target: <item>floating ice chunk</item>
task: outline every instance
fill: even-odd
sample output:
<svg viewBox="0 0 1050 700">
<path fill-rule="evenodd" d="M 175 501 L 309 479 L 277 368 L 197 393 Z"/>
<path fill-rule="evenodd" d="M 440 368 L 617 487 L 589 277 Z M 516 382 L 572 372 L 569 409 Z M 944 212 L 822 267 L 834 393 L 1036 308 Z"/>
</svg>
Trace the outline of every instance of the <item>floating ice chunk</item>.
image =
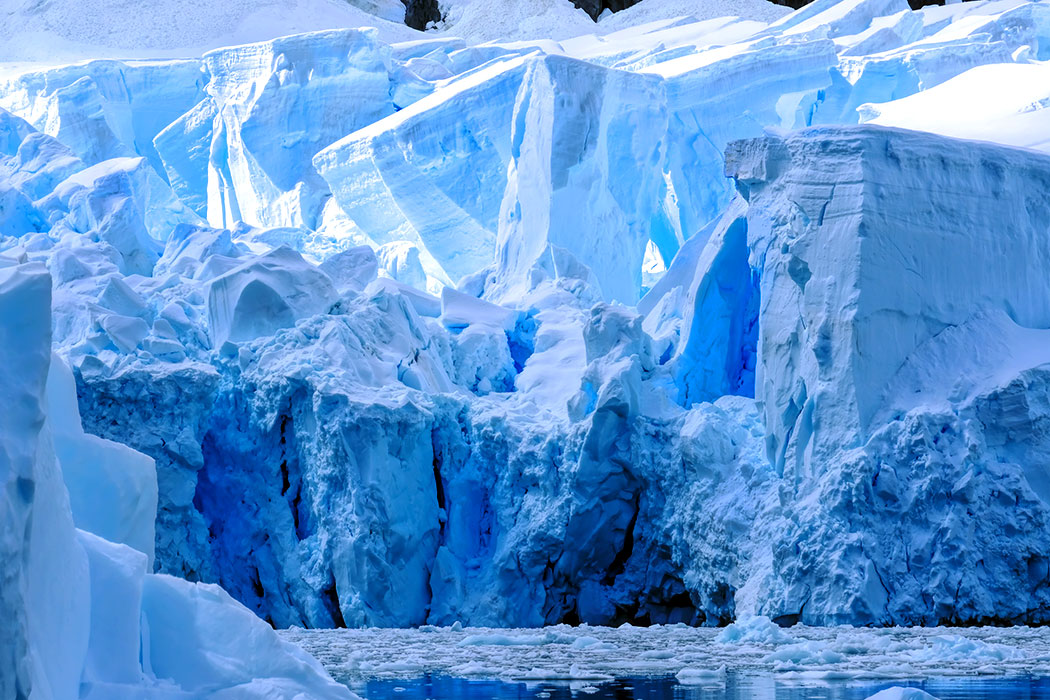
<svg viewBox="0 0 1050 700">
<path fill-rule="evenodd" d="M 716 636 L 716 641 L 722 644 L 756 643 L 767 644 L 786 644 L 796 641 L 793 637 L 785 632 L 767 617 L 762 615 L 756 615 L 745 619 L 741 619 L 729 625 Z"/>
<path fill-rule="evenodd" d="M 45 268 L 39 262 L 0 268 L 0 392 L 10 400 L 0 415 L 0 547 L 0 613 L 5 621 L 0 627 L 0 649 L 5 650 L 0 665 L 0 696 L 28 695 L 29 689 L 58 698 L 78 698 L 83 664 L 88 650 L 90 588 L 87 557 L 74 541 L 72 517 L 46 423 L 46 381 L 51 354 L 51 282 Z"/>
<path fill-rule="evenodd" d="M 832 649 L 826 644 L 819 642 L 802 642 L 800 643 L 782 645 L 775 651 L 764 657 L 764 661 L 774 663 L 775 668 L 781 668 L 786 665 L 790 667 L 801 665 L 813 665 L 817 664 L 824 665 L 844 662 L 845 658 L 842 654 Z"/>
<path fill-rule="evenodd" d="M 675 676 L 679 683 L 686 685 L 700 685 L 715 682 L 725 683 L 727 677 L 726 666 L 723 665 L 716 669 L 684 668 L 677 672 Z"/>
<path fill-rule="evenodd" d="M 171 679 L 183 690 L 198 694 L 220 693 L 214 697 L 271 697 L 292 699 L 296 697 L 349 698 L 349 691 L 343 686 L 332 681 L 317 662 L 295 645 L 280 640 L 271 627 L 233 599 L 218 586 L 192 583 L 157 573 L 145 578 L 142 596 L 145 635 L 152 672 L 159 678 Z"/>
<path fill-rule="evenodd" d="M 1017 658 L 1022 652 L 1015 648 L 999 644 L 985 642 L 978 639 L 971 639 L 958 635 L 937 635 L 930 640 L 931 644 L 909 654 L 912 659 L 930 661 L 959 661 L 957 660 L 999 662 Z"/>
<path fill-rule="evenodd" d="M 208 304 L 209 326 L 213 347 L 218 348 L 227 341 L 240 342 L 271 334 L 280 329 L 292 326 L 297 320 L 327 311 L 339 296 L 327 275 L 308 263 L 297 253 L 287 247 L 280 247 L 266 254 L 257 256 L 213 280 L 209 285 Z"/>
<path fill-rule="evenodd" d="M 938 700 L 936 697 L 918 688 L 910 688 L 895 686 L 878 692 L 868 697 L 867 700 Z"/>
<path fill-rule="evenodd" d="M 525 634 L 510 634 L 489 633 L 481 634 L 467 635 L 458 642 L 458 646 L 539 646 L 552 643 L 568 643 L 568 640 L 560 640 L 556 635 L 549 633 L 533 635 Z"/>
<path fill-rule="evenodd" d="M 511 677 L 515 680 L 537 681 L 542 680 L 585 681 L 613 681 L 613 676 L 599 672 L 583 669 L 572 663 L 567 671 L 561 671 L 539 667 L 535 667 L 527 671 L 512 673 Z"/>
</svg>

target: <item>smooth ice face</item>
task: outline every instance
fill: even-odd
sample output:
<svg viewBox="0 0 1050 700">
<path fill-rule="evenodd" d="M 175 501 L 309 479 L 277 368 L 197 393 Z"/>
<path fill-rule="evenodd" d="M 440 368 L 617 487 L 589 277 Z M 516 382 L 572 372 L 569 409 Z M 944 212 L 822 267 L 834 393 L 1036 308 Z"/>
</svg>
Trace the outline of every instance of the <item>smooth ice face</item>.
<svg viewBox="0 0 1050 700">
<path fill-rule="evenodd" d="M 623 72 L 606 70 L 576 60 L 551 57 L 530 60 L 514 112 L 508 184 L 501 207 L 497 244 L 495 289 L 485 293 L 497 299 L 519 298 L 545 276 L 558 277 L 559 255 L 586 262 L 603 297 L 631 304 L 640 297 L 642 259 L 655 222 L 664 214 L 657 206 L 662 180 L 658 165 L 663 159 L 663 134 L 667 120 L 662 89 L 658 80 Z"/>
<path fill-rule="evenodd" d="M 404 240 L 414 243 L 428 253 L 424 268 L 431 277 L 450 284 L 492 262 L 500 201 L 506 186 L 506 171 L 510 156 L 511 109 L 525 70 L 524 59 L 517 57 L 495 62 L 450 82 L 441 90 L 341 140 L 317 155 L 313 161 L 344 211 L 371 239 L 381 244 Z"/>
<path fill-rule="evenodd" d="M 154 460 L 124 445 L 90 435 L 83 432 L 72 371 L 62 358 L 53 356 L 47 381 L 48 411 L 55 451 L 69 495 L 75 526 L 113 542 L 126 544 L 146 555 L 150 565 L 153 561 L 157 502 L 157 478 Z"/>
<path fill-rule="evenodd" d="M 796 128 L 809 124 L 807 110 L 820 91 L 831 85 L 829 70 L 837 63 L 834 44 L 826 39 L 776 38 L 755 39 L 672 58 L 644 68 L 643 72 L 663 78 L 669 113 L 665 171 L 668 182 L 667 207 L 670 218 L 668 231 L 656 231 L 653 239 L 668 264 L 683 241 L 717 218 L 734 197 L 732 183 L 725 177 L 723 151 L 731 140 L 760 136 L 766 126 Z"/>
<path fill-rule="evenodd" d="M 207 193 L 207 218 L 214 226 L 228 227 L 239 221 L 258 226 L 314 226 L 328 191 L 309 162 L 315 153 L 341 137 L 393 112 L 388 50 L 370 30 L 342 30 L 288 38 L 209 52 L 202 61 L 208 77 L 206 101 L 158 136 L 157 145 L 178 189 Z M 199 180 L 204 169 L 199 160 L 207 156 L 206 183 Z"/>
<path fill-rule="evenodd" d="M 31 690 L 61 698 L 77 697 L 82 664 L 88 647 L 88 562 L 73 538 L 73 525 L 61 472 L 56 463 L 46 419 L 45 387 L 50 359 L 50 322 L 51 284 L 45 268 L 38 263 L 0 268 L 0 354 L 0 386 L 11 403 L 0 418 L 0 474 L 3 479 L 0 538 L 3 549 L 0 601 L 6 622 L 0 630 L 0 689 L 7 697 L 27 697 Z"/>
</svg>

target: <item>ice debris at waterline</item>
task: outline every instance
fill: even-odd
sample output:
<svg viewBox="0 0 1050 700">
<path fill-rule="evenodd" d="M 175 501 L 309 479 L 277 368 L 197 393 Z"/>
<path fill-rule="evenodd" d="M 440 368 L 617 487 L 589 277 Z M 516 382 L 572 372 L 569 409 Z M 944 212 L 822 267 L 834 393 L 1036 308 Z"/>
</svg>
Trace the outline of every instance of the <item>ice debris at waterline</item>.
<svg viewBox="0 0 1050 700">
<path fill-rule="evenodd" d="M 900 628 L 804 627 L 781 628 L 766 617 L 755 616 L 720 629 L 690 627 L 683 624 L 636 627 L 626 624 L 617 628 L 562 625 L 539 629 L 424 627 L 417 629 L 282 630 L 279 634 L 315 655 L 335 677 L 355 688 L 371 679 L 412 679 L 424 673 L 457 678 L 514 680 L 561 679 L 582 680 L 643 677 L 675 677 L 680 684 L 711 685 L 726 684 L 727 673 L 771 677 L 775 682 L 794 683 L 845 681 L 898 681 L 925 678 L 1019 677 L 1043 674 L 1050 654 L 1050 632 L 1044 628 Z"/>
<path fill-rule="evenodd" d="M 54 352 L 72 367 L 84 430 L 138 451 L 97 442 L 73 428 L 63 437 L 99 454 L 97 470 L 70 457 L 67 481 L 72 522 L 152 555 L 155 572 L 219 585 L 274 626 L 542 625 L 561 622 L 718 624 L 758 614 L 786 624 L 1050 623 L 1050 193 L 1050 158 L 1036 128 L 1050 104 L 1034 85 L 1050 56 L 1050 3 L 1003 0 L 909 10 L 905 0 L 821 0 L 770 24 L 740 19 L 665 22 L 561 42 L 473 45 L 444 38 L 387 46 L 373 30 L 332 30 L 213 51 L 198 59 L 4 69 L 0 84 L 0 266 L 50 292 Z M 35 433 L 12 425 L 5 491 L 14 534 L 31 522 Z M 997 130 L 925 119 L 922 96 L 935 90 L 997 119 Z M 44 591 L 27 584 L 22 535 L 5 534 L 4 610 Z M 0 322 L 23 358 L 26 321 L 15 302 Z M 994 106 L 970 86 L 994 83 L 1005 102 Z M 87 588 L 72 587 L 70 609 L 87 610 Z M 38 638 L 24 625 L 13 632 L 16 650 Z M 151 523 L 153 470 L 141 453 L 155 462 L 157 518 Z M 918 132 L 859 123 L 862 118 L 923 129 Z"/>
</svg>

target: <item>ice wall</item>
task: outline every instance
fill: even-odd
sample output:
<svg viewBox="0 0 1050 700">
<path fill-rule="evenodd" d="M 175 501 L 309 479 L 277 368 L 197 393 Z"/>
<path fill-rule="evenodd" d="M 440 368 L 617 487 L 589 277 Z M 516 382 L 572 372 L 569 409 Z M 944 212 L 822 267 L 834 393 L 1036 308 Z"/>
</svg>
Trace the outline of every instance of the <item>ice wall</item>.
<svg viewBox="0 0 1050 700">
<path fill-rule="evenodd" d="M 371 31 L 339 30 L 214 51 L 198 61 L 96 62 L 5 77 L 0 88 L 0 265 L 43 264 L 50 273 L 54 351 L 71 366 L 81 416 L 56 398 L 52 422 L 75 525 L 142 550 L 143 557 L 82 537 L 91 575 L 127 582 L 128 597 L 163 607 L 180 585 L 186 617 L 212 615 L 219 593 L 147 576 L 153 459 L 156 469 L 155 571 L 216 584 L 275 626 L 667 622 L 720 623 L 751 613 L 810 623 L 1042 622 L 1045 572 L 1045 380 L 1046 161 L 1033 153 L 877 128 L 795 128 L 873 118 L 933 129 L 921 103 L 945 93 L 956 110 L 996 116 L 1005 132 L 943 131 L 1037 147 L 1042 108 L 1038 84 L 1048 35 L 1044 3 L 976 2 L 912 12 L 894 0 L 817 2 L 773 25 L 733 20 L 663 22 L 599 38 L 474 46 L 446 38 L 387 47 Z M 102 607 L 97 617 L 128 627 L 127 609 Z M 1003 101 L 977 105 L 989 82 L 1002 82 Z M 226 682 L 205 670 L 180 677 L 192 685 Z M 69 380 L 55 363 L 51 388 L 68 398 Z M 158 636 L 173 656 L 191 653 Z"/>
<path fill-rule="evenodd" d="M 0 384 L 11 401 L 0 423 L 2 440 L 4 573 L 0 591 L 6 617 L 1 639 L 0 689 L 6 697 L 101 698 L 141 696 L 181 698 L 190 697 L 350 697 L 349 692 L 329 679 L 317 662 L 296 647 L 279 640 L 273 630 L 219 588 L 146 573 L 152 552 L 156 486 L 152 460 L 128 448 L 81 433 L 74 389 L 68 369 L 50 353 L 51 277 L 40 263 L 22 263 L 0 268 L 0 338 L 4 339 Z M 74 527 L 78 526 L 120 536 L 147 549 L 149 554 Z"/>
<path fill-rule="evenodd" d="M 801 621 L 929 622 L 933 621 L 1028 620 L 1046 595 L 1040 570 L 1045 545 L 1045 377 L 1050 309 L 1043 268 L 1050 253 L 1050 213 L 1043 193 L 1050 182 L 1050 159 L 1041 154 L 977 143 L 962 144 L 931 135 L 874 127 L 828 128 L 733 144 L 727 153 L 727 168 L 749 201 L 748 226 L 752 260 L 762 281 L 756 396 L 765 419 L 767 456 L 797 505 L 791 534 L 796 546 L 775 549 L 780 581 L 763 607 L 796 608 Z M 835 551 L 833 560 L 815 553 Z M 840 571 L 847 582 L 831 582 Z"/>
</svg>

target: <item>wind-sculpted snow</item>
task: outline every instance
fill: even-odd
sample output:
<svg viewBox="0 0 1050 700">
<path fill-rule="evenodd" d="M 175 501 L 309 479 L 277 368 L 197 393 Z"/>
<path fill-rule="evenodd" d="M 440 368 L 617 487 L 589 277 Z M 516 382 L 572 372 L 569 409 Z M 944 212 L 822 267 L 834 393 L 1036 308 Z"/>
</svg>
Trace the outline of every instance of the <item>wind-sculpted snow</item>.
<svg viewBox="0 0 1050 700">
<path fill-rule="evenodd" d="M 81 417 L 67 404 L 53 411 L 59 463 L 66 459 L 71 523 L 144 552 L 142 557 L 85 539 L 85 576 L 119 578 L 144 610 L 182 610 L 204 650 L 233 609 L 216 589 L 144 576 L 151 542 L 156 572 L 219 585 L 274 626 L 544 625 L 563 622 L 719 624 L 758 614 L 786 623 L 928 624 L 1047 621 L 1048 391 L 1050 164 L 1045 155 L 1001 145 L 1041 147 L 1047 3 L 976 2 L 914 12 L 895 0 L 820 0 L 772 25 L 747 20 L 667 21 L 599 37 L 478 46 L 443 37 L 388 47 L 373 30 L 334 30 L 212 51 L 199 60 L 116 62 L 5 72 L 0 89 L 0 267 L 37 266 L 36 285 L 50 291 L 54 352 L 72 368 Z M 854 125 L 862 119 L 1001 142 L 978 144 L 932 134 Z M 208 689 L 237 679 L 192 668 L 177 683 Z M 157 654 L 194 655 L 164 629 L 149 629 Z M 925 113 L 936 94 L 951 96 L 954 121 Z M 117 628 L 134 627 L 126 608 L 102 606 Z M 8 512 L 14 532 L 30 521 L 21 501 Z M 963 113 L 995 116 L 997 129 L 979 129 Z M 131 668 L 126 648 L 112 656 L 113 674 Z M 53 388 L 69 393 L 69 375 L 54 374 Z"/>
</svg>

